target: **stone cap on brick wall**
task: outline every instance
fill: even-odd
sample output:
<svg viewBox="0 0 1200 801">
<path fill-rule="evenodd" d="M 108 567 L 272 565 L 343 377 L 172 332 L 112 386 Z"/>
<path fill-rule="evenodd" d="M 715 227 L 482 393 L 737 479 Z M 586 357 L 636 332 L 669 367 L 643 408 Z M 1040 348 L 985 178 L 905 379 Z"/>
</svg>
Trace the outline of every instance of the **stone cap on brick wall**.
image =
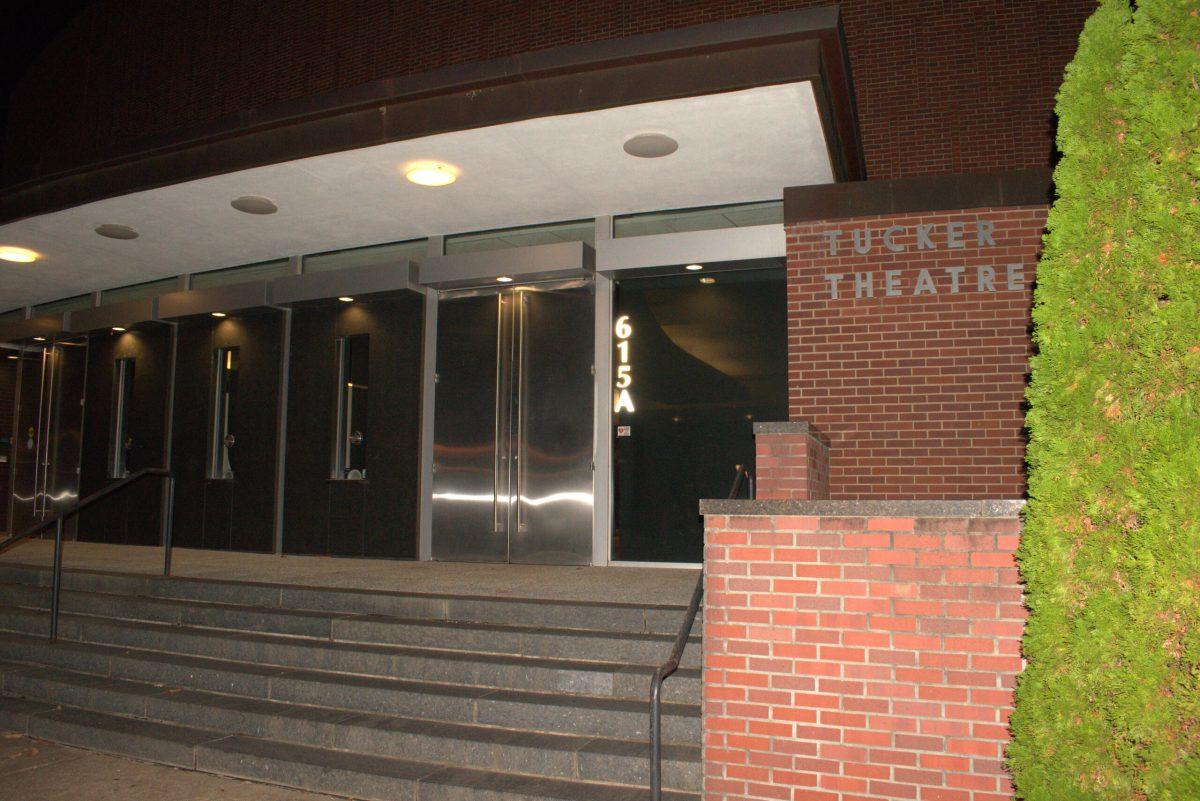
<svg viewBox="0 0 1200 801">
<path fill-rule="evenodd" d="M 750 516 L 794 515 L 822 517 L 868 517 L 875 516 L 920 518 L 941 517 L 980 517 L 1001 518 L 1018 516 L 1026 501 L 1020 499 L 968 500 L 751 500 L 700 500 L 700 514 Z"/>
<path fill-rule="evenodd" d="M 752 428 L 754 435 L 763 434 L 807 434 L 828 446 L 829 442 L 828 437 L 817 429 L 813 427 L 806 421 L 782 421 L 778 422 L 754 422 Z"/>
</svg>

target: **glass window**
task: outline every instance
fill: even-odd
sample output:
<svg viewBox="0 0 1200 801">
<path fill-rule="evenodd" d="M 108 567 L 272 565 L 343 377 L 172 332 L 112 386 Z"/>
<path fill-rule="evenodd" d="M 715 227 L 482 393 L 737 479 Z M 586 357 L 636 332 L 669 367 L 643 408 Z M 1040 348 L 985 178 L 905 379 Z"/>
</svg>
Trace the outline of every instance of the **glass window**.
<svg viewBox="0 0 1200 801">
<path fill-rule="evenodd" d="M 115 361 L 113 385 L 113 404 L 110 449 L 110 478 L 125 478 L 129 473 L 128 456 L 133 444 L 129 429 L 129 417 L 132 400 L 135 360 L 131 358 L 122 358 Z"/>
<path fill-rule="evenodd" d="M 265 280 L 289 274 L 291 270 L 290 259 L 278 259 L 269 261 L 193 274 L 191 278 L 191 288 L 196 289 L 240 283 Z"/>
<path fill-rule="evenodd" d="M 101 305 L 111 304 L 147 298 L 174 291 L 180 286 L 178 277 L 166 278 L 103 290 L 101 294 Z"/>
<path fill-rule="evenodd" d="M 307 274 L 352 268 L 410 259 L 420 260 L 427 255 L 428 243 L 426 239 L 420 239 L 316 254 L 303 257 L 303 272 Z"/>
<path fill-rule="evenodd" d="M 614 237 L 621 238 L 657 234 L 774 224 L 781 224 L 783 220 L 783 205 L 781 200 L 768 201 L 711 207 L 663 211 L 614 217 Z"/>
<path fill-rule="evenodd" d="M 594 246 L 595 232 L 595 220 L 584 220 L 462 234 L 447 237 L 445 241 L 445 254 L 478 252 L 545 244 L 580 241 Z"/>
<path fill-rule="evenodd" d="M 614 520 L 611 557 L 619 561 L 698 562 L 703 560 L 703 522 L 697 511 L 699 499 L 727 497 L 737 465 L 754 463 L 753 422 L 788 420 L 787 303 L 786 274 L 781 259 L 778 267 L 624 279 L 615 284 L 613 334 Z"/>
<path fill-rule="evenodd" d="M 339 363 L 339 391 L 337 435 L 334 477 L 340 479 L 367 479 L 366 453 L 368 432 L 369 342 L 367 334 L 342 338 L 338 341 Z"/>
<path fill-rule="evenodd" d="M 31 315 L 35 317 L 43 315 L 57 314 L 80 309 L 90 308 L 92 304 L 92 294 L 83 294 L 34 306 Z"/>
<path fill-rule="evenodd" d="M 234 428 L 237 390 L 238 347 L 216 349 L 214 357 L 214 388 L 211 429 L 210 464 L 209 477 L 216 479 L 232 479 L 234 475 L 234 462 L 232 455 L 236 440 Z"/>
</svg>

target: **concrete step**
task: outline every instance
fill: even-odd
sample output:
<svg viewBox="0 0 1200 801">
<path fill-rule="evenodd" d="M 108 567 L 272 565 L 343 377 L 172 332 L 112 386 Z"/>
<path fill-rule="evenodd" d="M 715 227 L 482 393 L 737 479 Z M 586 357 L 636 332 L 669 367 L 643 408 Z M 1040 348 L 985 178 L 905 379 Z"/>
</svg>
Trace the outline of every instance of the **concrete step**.
<svg viewBox="0 0 1200 801">
<path fill-rule="evenodd" d="M 505 727 L 443 722 L 376 713 L 364 713 L 240 697 L 90 675 L 50 668 L 13 665 L 7 667 L 9 699 L 0 699 L 0 728 L 16 715 L 6 715 L 5 706 L 43 703 L 84 704 L 92 710 L 299 744 L 387 756 L 403 754 L 408 758 L 577 780 L 648 784 L 647 746 L 646 741 L 519 730 Z M 664 786 L 693 791 L 700 788 L 700 751 L 697 745 L 664 745 Z M 23 731 L 18 720 L 7 727 Z"/>
<path fill-rule="evenodd" d="M 495 624 L 622 632 L 676 634 L 685 606 L 677 604 L 656 605 L 392 592 L 294 585 L 110 573 L 82 570 L 64 570 L 63 589 L 112 594 L 231 604 L 275 609 L 375 615 L 420 620 L 465 621 Z M 6 563 L 0 565 L 0 581 L 47 587 L 51 581 L 49 569 Z"/>
<path fill-rule="evenodd" d="M 272 609 L 243 605 L 64 590 L 60 599 L 61 611 L 114 619 L 139 620 L 218 629 L 279 633 L 342 642 L 403 645 L 491 653 L 647 664 L 658 664 L 668 656 L 675 635 L 640 632 L 620 632 L 435 620 L 405 619 L 374 615 L 358 615 Z M 0 582 L 0 606 L 48 609 L 50 593 L 48 588 Z M 693 635 L 684 654 L 683 667 L 699 667 L 701 659 L 700 637 Z M 31 624 L 24 630 L 34 634 L 46 623 Z M 24 617 L 13 626 L 27 622 Z"/>
<path fill-rule="evenodd" d="M 632 801 L 645 799 L 649 793 L 644 788 L 607 782 L 574 781 L 507 771 L 478 769 L 293 744 L 242 735 L 227 735 L 211 729 L 169 724 L 80 709 L 68 708 L 27 713 L 25 733 L 36 738 L 215 773 L 355 798 L 388 801 L 476 801 L 484 796 L 491 801 L 531 801 L 538 799 L 565 801 Z M 666 790 L 667 801 L 696 801 L 698 794 Z"/>
<path fill-rule="evenodd" d="M 643 740 L 648 736 L 648 708 L 646 700 L 462 686 L 456 684 L 356 675 L 299 668 L 271 667 L 234 661 L 66 641 L 50 644 L 44 637 L 0 633 L 0 657 L 4 694 L 30 699 L 143 716 L 142 699 L 125 694 L 114 697 L 106 680 L 124 679 L 150 686 L 197 689 L 261 700 L 270 700 L 359 713 L 365 712 L 443 722 L 481 725 L 614 739 Z M 667 701 L 663 707 L 663 742 L 694 745 L 700 742 L 700 704 Z M 89 681 L 56 682 L 51 669 L 79 674 Z"/>
<path fill-rule="evenodd" d="M 262 665 L 309 668 L 354 674 L 456 683 L 467 686 L 559 692 L 641 699 L 646 697 L 654 666 L 410 647 L 321 641 L 310 638 L 255 632 L 233 632 L 141 621 L 115 620 L 84 615 L 60 614 L 59 635 L 61 639 L 239 661 Z M 700 695 L 700 669 L 682 668 L 665 688 L 667 700 L 696 701 Z M 0 629 L 13 625 L 26 633 L 32 627 L 20 624 L 21 617 L 42 619 L 46 614 L 19 608 L 0 606 Z"/>
</svg>

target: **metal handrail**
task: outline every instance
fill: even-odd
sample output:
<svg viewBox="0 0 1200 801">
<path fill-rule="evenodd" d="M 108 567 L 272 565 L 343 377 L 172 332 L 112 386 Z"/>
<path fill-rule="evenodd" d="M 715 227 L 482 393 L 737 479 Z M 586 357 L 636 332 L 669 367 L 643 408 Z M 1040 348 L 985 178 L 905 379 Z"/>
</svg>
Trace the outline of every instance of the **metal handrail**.
<svg viewBox="0 0 1200 801">
<path fill-rule="evenodd" d="M 162 477 L 167 479 L 167 493 L 163 504 L 161 530 L 164 553 L 164 576 L 170 576 L 172 524 L 175 480 L 172 472 L 165 468 L 144 468 L 81 499 L 68 511 L 37 523 L 20 533 L 0 542 L 0 555 L 12 547 L 54 526 L 55 530 L 51 607 L 50 641 L 57 640 L 59 601 L 61 591 L 63 528 L 64 521 L 76 515 L 84 509 L 113 494 L 147 477 Z"/>
<path fill-rule="evenodd" d="M 678 668 L 702 601 L 704 589 L 704 573 L 702 569 L 697 579 L 688 608 L 669 657 L 656 670 L 651 679 L 650 696 L 650 779 L 651 801 L 661 801 L 662 793 L 661 772 L 662 768 L 661 715 L 662 687 L 665 679 L 675 673 Z M 735 465 L 735 474 L 728 498 L 737 498 L 744 478 L 748 483 L 750 498 L 754 497 L 754 476 L 746 465 Z"/>
</svg>

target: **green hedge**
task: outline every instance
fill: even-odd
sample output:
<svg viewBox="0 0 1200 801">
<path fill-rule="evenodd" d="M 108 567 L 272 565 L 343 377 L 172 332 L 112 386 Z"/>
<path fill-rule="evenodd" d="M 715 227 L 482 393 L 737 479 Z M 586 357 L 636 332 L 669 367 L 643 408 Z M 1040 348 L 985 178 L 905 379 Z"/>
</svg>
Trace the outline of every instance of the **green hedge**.
<svg viewBox="0 0 1200 801">
<path fill-rule="evenodd" d="M 1032 801 L 1083 799 L 1200 799 L 1200 0 L 1103 1 L 1086 25 L 1057 100 L 1059 162 L 1054 175 L 1058 198 L 1051 210 L 1034 300 L 1035 346 L 1028 400 L 1030 495 L 1019 559 L 1031 615 L 1023 641 L 1028 667 L 1019 679 L 1009 758 L 1019 796 Z"/>
</svg>

